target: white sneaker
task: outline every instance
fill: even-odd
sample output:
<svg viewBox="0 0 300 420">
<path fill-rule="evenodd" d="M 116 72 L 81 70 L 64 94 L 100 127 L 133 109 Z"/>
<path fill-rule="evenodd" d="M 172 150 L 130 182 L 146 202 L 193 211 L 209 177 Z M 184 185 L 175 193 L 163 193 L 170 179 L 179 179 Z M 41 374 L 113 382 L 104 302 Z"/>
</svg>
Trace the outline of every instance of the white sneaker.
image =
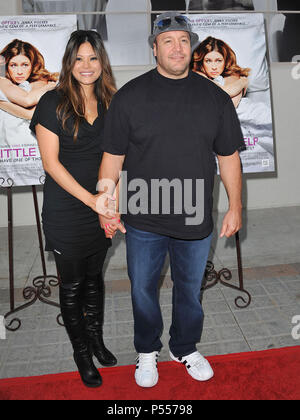
<svg viewBox="0 0 300 420">
<path fill-rule="evenodd" d="M 156 385 L 158 381 L 158 377 L 157 362 L 159 354 L 160 352 L 156 351 L 151 353 L 139 353 L 136 360 L 136 364 L 135 379 L 137 384 L 142 387 L 152 387 Z"/>
<path fill-rule="evenodd" d="M 186 368 L 188 373 L 195 379 L 199 381 L 206 381 L 210 379 L 215 375 L 208 361 L 197 351 L 189 355 L 176 358 L 170 351 L 170 357 L 175 361 L 184 364 Z"/>
</svg>

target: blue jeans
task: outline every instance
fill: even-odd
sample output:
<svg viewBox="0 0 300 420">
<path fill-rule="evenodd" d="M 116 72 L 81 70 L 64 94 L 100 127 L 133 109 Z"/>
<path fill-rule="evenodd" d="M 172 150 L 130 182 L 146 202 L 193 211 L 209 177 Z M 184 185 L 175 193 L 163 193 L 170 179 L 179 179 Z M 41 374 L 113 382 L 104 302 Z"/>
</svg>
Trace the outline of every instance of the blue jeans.
<svg viewBox="0 0 300 420">
<path fill-rule="evenodd" d="M 137 353 L 148 353 L 161 350 L 162 344 L 160 339 L 163 329 L 163 321 L 159 303 L 158 286 L 167 251 L 170 257 L 171 278 L 173 282 L 172 309 L 172 323 L 170 329 L 170 337 L 169 346 L 171 351 L 176 357 L 185 356 L 196 351 L 196 343 L 200 341 L 203 328 L 203 310 L 200 300 L 201 286 L 204 275 L 210 247 L 212 235 L 200 240 L 182 240 L 136 229 L 126 224 L 126 239 L 128 272 L 131 283 L 131 288 L 134 322 L 134 343 Z"/>
</svg>

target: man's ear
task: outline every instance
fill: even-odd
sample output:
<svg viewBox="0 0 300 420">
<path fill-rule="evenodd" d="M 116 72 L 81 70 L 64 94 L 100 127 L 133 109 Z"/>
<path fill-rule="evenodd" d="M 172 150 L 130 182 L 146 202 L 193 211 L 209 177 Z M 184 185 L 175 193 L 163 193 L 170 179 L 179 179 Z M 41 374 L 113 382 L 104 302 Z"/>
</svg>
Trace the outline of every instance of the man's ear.
<svg viewBox="0 0 300 420">
<path fill-rule="evenodd" d="M 157 57 L 157 44 L 155 39 L 153 46 L 153 53 L 154 57 Z"/>
</svg>

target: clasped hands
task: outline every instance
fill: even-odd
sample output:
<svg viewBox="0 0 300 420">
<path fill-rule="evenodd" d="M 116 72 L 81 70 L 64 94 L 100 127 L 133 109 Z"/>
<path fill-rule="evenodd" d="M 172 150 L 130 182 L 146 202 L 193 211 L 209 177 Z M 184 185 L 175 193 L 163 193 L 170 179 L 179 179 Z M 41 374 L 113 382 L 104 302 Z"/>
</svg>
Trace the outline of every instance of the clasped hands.
<svg viewBox="0 0 300 420">
<path fill-rule="evenodd" d="M 118 230 L 125 234 L 126 230 L 120 219 L 120 214 L 116 210 L 116 200 L 113 196 L 106 192 L 102 192 L 92 197 L 94 198 L 92 207 L 99 215 L 99 219 L 101 227 L 105 232 L 105 236 L 112 239 L 115 235 Z M 233 235 L 241 229 L 242 223 L 241 209 L 237 210 L 229 210 L 225 216 L 223 222 L 220 237 L 221 238 L 225 236 L 228 238 Z"/>
<path fill-rule="evenodd" d="M 120 219 L 120 214 L 116 210 L 116 199 L 111 195 L 106 192 L 104 192 L 97 195 L 96 197 L 95 210 L 99 215 L 99 219 L 101 228 L 105 230 L 105 236 L 112 239 L 115 235 L 119 229 L 122 233 L 126 233 L 126 230 Z"/>
</svg>

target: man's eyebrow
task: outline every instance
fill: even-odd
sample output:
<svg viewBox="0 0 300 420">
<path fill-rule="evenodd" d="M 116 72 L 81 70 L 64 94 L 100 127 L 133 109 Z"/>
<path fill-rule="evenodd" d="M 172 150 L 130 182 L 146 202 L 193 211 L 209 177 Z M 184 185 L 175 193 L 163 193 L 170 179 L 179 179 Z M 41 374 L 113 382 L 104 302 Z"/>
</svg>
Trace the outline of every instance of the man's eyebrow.
<svg viewBox="0 0 300 420">
<path fill-rule="evenodd" d="M 180 37 L 180 39 L 185 38 L 189 39 L 190 38 L 188 34 L 182 34 Z M 166 35 L 163 39 L 167 39 L 169 38 L 173 39 L 173 37 L 170 33 L 170 35 Z"/>
</svg>

